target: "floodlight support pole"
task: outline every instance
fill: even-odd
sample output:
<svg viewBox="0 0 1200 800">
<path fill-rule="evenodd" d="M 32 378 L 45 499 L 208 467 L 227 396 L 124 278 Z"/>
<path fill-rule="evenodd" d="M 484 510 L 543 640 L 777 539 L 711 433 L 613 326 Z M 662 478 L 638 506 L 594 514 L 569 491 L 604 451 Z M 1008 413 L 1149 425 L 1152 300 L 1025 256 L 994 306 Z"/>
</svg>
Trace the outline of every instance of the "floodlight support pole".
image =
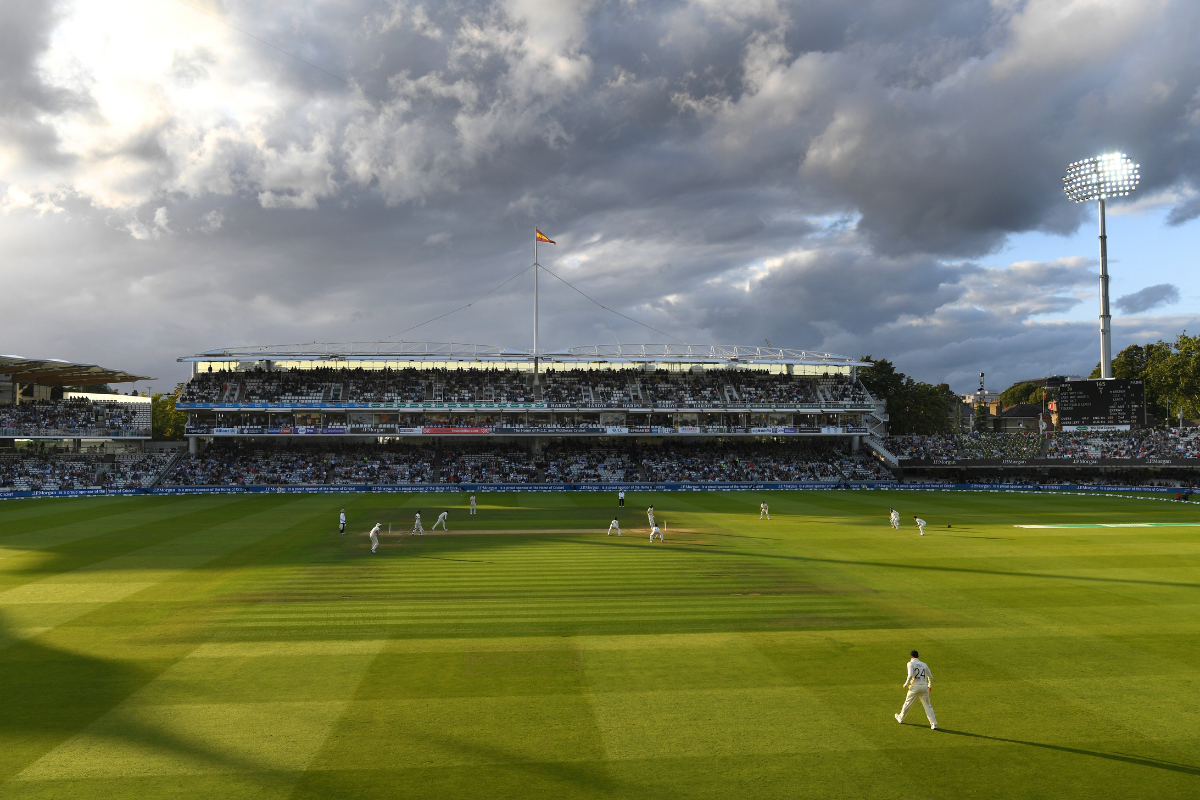
<svg viewBox="0 0 1200 800">
<path fill-rule="evenodd" d="M 1100 271 L 1099 280 L 1100 306 L 1101 357 L 1100 362 L 1102 379 L 1112 379 L 1111 334 L 1111 320 L 1109 298 L 1109 279 L 1107 263 L 1107 244 L 1105 214 L 1105 202 L 1103 198 L 1098 200 L 1099 229 Z"/>
</svg>

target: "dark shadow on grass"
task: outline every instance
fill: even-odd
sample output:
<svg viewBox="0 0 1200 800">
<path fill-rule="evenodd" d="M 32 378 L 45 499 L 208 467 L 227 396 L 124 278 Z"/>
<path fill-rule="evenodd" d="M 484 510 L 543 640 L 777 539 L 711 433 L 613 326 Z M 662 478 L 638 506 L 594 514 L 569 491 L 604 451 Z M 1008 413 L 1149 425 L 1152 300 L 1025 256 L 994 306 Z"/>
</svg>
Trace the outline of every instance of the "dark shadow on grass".
<svg viewBox="0 0 1200 800">
<path fill-rule="evenodd" d="M 1028 572 L 906 563 L 880 562 L 826 558 L 770 553 L 745 553 L 723 545 L 708 543 L 690 543 L 671 539 L 667 530 L 667 542 L 655 545 L 655 549 L 682 554 L 701 554 L 712 557 L 732 557 L 753 560 L 775 560 L 805 563 L 920 571 L 968 574 L 1037 579 L 1091 582 L 1106 584 L 1162 586 L 1180 588 L 1200 588 L 1200 584 L 1194 583 Z M 423 543 L 425 547 L 443 552 L 477 551 L 515 546 L 524 538 L 521 531 L 514 531 L 514 536 L 494 536 L 434 537 Z M 538 542 L 555 541 L 579 546 L 610 547 L 627 546 L 623 540 L 610 541 L 601 535 L 593 539 L 576 536 L 568 538 L 556 534 L 539 536 Z M 643 537 L 630 535 L 623 539 L 634 540 Z M 345 557 L 352 557 L 360 554 L 347 551 Z M 707 537 L 710 533 L 698 534 Z"/>
<path fill-rule="evenodd" d="M 1113 578 L 1045 573 L 1033 573 L 973 568 L 863 561 L 761 553 L 750 554 L 726 551 L 721 554 L 752 559 L 772 559 L 851 566 L 863 566 L 896 569 L 988 575 L 1011 577 L 1064 580 L 1122 584 L 1163 586 L 1183 588 L 1200 588 L 1200 584 L 1179 582 Z M 700 553 L 705 551 L 691 550 L 683 546 L 668 544 L 659 548 L 684 552 Z"/>
<path fill-rule="evenodd" d="M 1200 775 L 1200 767 L 1196 767 L 1147 757 L 1093 751 L 1043 743 L 1009 739 L 962 731 L 958 731 L 939 727 L 937 732 L 941 733 L 1033 747 L 1099 758 L 1193 775 Z"/>
<path fill-rule="evenodd" d="M 0 640 L 7 644 L 0 652 L 0 682 L 4 687 L 4 712 L 0 716 L 0 733 L 19 741 L 30 739 L 41 743 L 25 749 L 26 763 L 8 765 L 11 773 L 0 778 L 10 778 L 92 726 L 165 671 L 174 660 L 169 658 L 157 662 L 121 661 L 99 658 L 47 645 L 36 637 L 25 639 L 14 637 L 4 618 L 0 616 Z M 246 758 L 213 751 L 150 723 L 129 719 L 102 732 L 93 730 L 93 735 L 132 743 L 141 747 L 178 754 L 224 771 L 234 771 L 249 780 L 263 780 L 258 774 L 270 772 L 270 768 Z"/>
</svg>

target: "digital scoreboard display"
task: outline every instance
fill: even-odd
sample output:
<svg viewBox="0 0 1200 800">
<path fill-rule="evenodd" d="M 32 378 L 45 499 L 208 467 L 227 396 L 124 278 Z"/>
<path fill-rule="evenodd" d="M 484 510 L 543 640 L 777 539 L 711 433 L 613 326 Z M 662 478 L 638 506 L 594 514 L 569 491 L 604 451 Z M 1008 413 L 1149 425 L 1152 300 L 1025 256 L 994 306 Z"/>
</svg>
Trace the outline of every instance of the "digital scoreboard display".
<svg viewBox="0 0 1200 800">
<path fill-rule="evenodd" d="M 1060 426 L 1065 429 L 1078 426 L 1128 426 L 1138 428 L 1143 426 L 1145 419 L 1145 389 L 1143 380 L 1123 379 L 1067 381 L 1059 386 L 1057 406 Z"/>
</svg>

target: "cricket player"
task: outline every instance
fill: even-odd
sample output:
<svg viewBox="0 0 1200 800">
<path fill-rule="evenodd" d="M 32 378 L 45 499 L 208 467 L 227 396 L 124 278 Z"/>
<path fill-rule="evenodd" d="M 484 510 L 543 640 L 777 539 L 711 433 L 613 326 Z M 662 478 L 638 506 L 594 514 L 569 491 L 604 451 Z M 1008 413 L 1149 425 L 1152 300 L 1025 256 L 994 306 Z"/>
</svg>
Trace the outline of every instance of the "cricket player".
<svg viewBox="0 0 1200 800">
<path fill-rule="evenodd" d="M 381 523 L 377 523 L 369 532 L 370 539 L 372 543 L 371 553 L 375 553 L 379 543 L 378 534 L 381 529 Z"/>
<path fill-rule="evenodd" d="M 476 498 L 475 494 L 471 494 L 469 503 L 470 507 L 469 515 L 475 515 L 477 512 Z"/>
<path fill-rule="evenodd" d="M 921 536 L 924 536 L 924 529 L 927 524 L 927 522 L 915 516 L 913 518 L 919 531 Z"/>
<path fill-rule="evenodd" d="M 900 520 L 898 512 L 893 508 L 891 507 L 889 517 L 890 523 L 892 528 L 898 530 L 900 529 Z"/>
<path fill-rule="evenodd" d="M 619 507 L 623 508 L 625 504 L 625 492 L 622 488 L 618 493 Z"/>
<path fill-rule="evenodd" d="M 654 510 L 654 506 L 652 505 L 647 508 L 647 514 L 649 523 L 652 528 L 655 526 Z"/>
<path fill-rule="evenodd" d="M 346 522 L 346 518 L 345 509 L 342 509 L 340 513 L 339 522 L 339 532 L 342 536 L 345 534 Z"/>
<path fill-rule="evenodd" d="M 923 706 L 931 729 L 937 729 L 937 720 L 928 694 L 931 687 L 931 676 L 928 666 L 923 662 L 919 660 L 918 651 L 913 650 L 907 666 L 907 678 L 902 688 L 909 689 L 906 698 L 900 712 L 894 715 L 895 719 L 902 724 L 907 713 L 915 700 L 919 699 Z"/>
<path fill-rule="evenodd" d="M 657 524 L 652 524 L 650 536 L 650 541 L 653 542 L 656 536 L 660 542 L 664 541 L 662 532 Z"/>
<path fill-rule="evenodd" d="M 764 516 L 768 520 L 770 520 L 768 505 L 765 501 L 760 504 L 760 520 L 764 519 Z"/>
<path fill-rule="evenodd" d="M 617 535 L 620 537 L 621 535 L 618 518 L 614 517 L 610 524 L 607 535 L 612 535 L 612 533 L 615 529 Z"/>
<path fill-rule="evenodd" d="M 421 518 L 420 510 L 418 510 L 415 516 L 415 520 L 412 535 L 418 535 L 423 536 L 423 528 Z"/>
<path fill-rule="evenodd" d="M 431 531 L 436 530 L 439 524 L 442 525 L 444 532 L 448 532 L 448 529 L 446 525 L 446 521 L 448 516 L 448 511 L 443 510 L 431 528 Z"/>
</svg>

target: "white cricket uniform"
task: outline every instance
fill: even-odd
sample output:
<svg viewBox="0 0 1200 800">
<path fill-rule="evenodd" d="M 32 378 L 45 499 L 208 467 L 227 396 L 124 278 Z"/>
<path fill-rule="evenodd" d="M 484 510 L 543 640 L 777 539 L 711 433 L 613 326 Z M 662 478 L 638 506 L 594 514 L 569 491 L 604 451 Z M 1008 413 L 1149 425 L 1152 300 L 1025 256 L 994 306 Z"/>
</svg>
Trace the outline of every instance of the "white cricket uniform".
<svg viewBox="0 0 1200 800">
<path fill-rule="evenodd" d="M 607 535 L 612 535 L 612 533 L 615 529 L 617 535 L 621 537 L 621 533 L 618 520 L 614 518 L 610 524 Z"/>
<path fill-rule="evenodd" d="M 414 535 L 423 535 L 423 528 L 420 515 L 418 512 L 415 517 L 413 532 Z"/>
<path fill-rule="evenodd" d="M 344 511 L 340 513 L 339 520 L 339 530 L 340 534 L 345 535 L 346 520 L 346 516 Z"/>
<path fill-rule="evenodd" d="M 891 527 L 898 530 L 900 529 L 900 521 L 898 512 L 892 511 L 889 518 L 890 519 Z"/>
<path fill-rule="evenodd" d="M 378 523 L 370 530 L 369 535 L 372 543 L 371 552 L 375 553 L 379 543 L 378 534 L 382 526 Z"/>
<path fill-rule="evenodd" d="M 915 521 L 919 529 L 920 535 L 923 536 L 924 534 L 924 529 L 927 524 L 923 519 L 917 518 Z"/>
<path fill-rule="evenodd" d="M 937 728 L 937 720 L 929 696 L 929 690 L 931 686 L 931 674 L 927 665 L 915 657 L 909 661 L 907 668 L 907 679 L 904 685 L 909 689 L 901 710 L 897 717 L 898 721 L 902 722 L 916 699 L 921 701 L 931 728 Z"/>
<path fill-rule="evenodd" d="M 770 521 L 768 505 L 765 502 L 760 504 L 760 520 L 764 518 Z"/>
<path fill-rule="evenodd" d="M 475 515 L 477 507 L 476 504 L 476 498 L 473 493 L 470 497 L 470 515 Z"/>
<path fill-rule="evenodd" d="M 649 523 L 651 527 L 655 527 L 655 521 L 653 509 L 652 507 L 647 509 L 647 514 Z"/>
<path fill-rule="evenodd" d="M 448 531 L 446 524 L 448 513 L 446 512 L 442 512 L 437 519 L 434 524 L 431 528 L 431 531 L 436 529 L 440 523 L 442 526 L 444 531 Z"/>
<path fill-rule="evenodd" d="M 650 537 L 650 541 L 654 541 L 656 535 L 660 542 L 663 541 L 663 535 L 661 531 L 655 523 L 652 527 Z"/>
</svg>

